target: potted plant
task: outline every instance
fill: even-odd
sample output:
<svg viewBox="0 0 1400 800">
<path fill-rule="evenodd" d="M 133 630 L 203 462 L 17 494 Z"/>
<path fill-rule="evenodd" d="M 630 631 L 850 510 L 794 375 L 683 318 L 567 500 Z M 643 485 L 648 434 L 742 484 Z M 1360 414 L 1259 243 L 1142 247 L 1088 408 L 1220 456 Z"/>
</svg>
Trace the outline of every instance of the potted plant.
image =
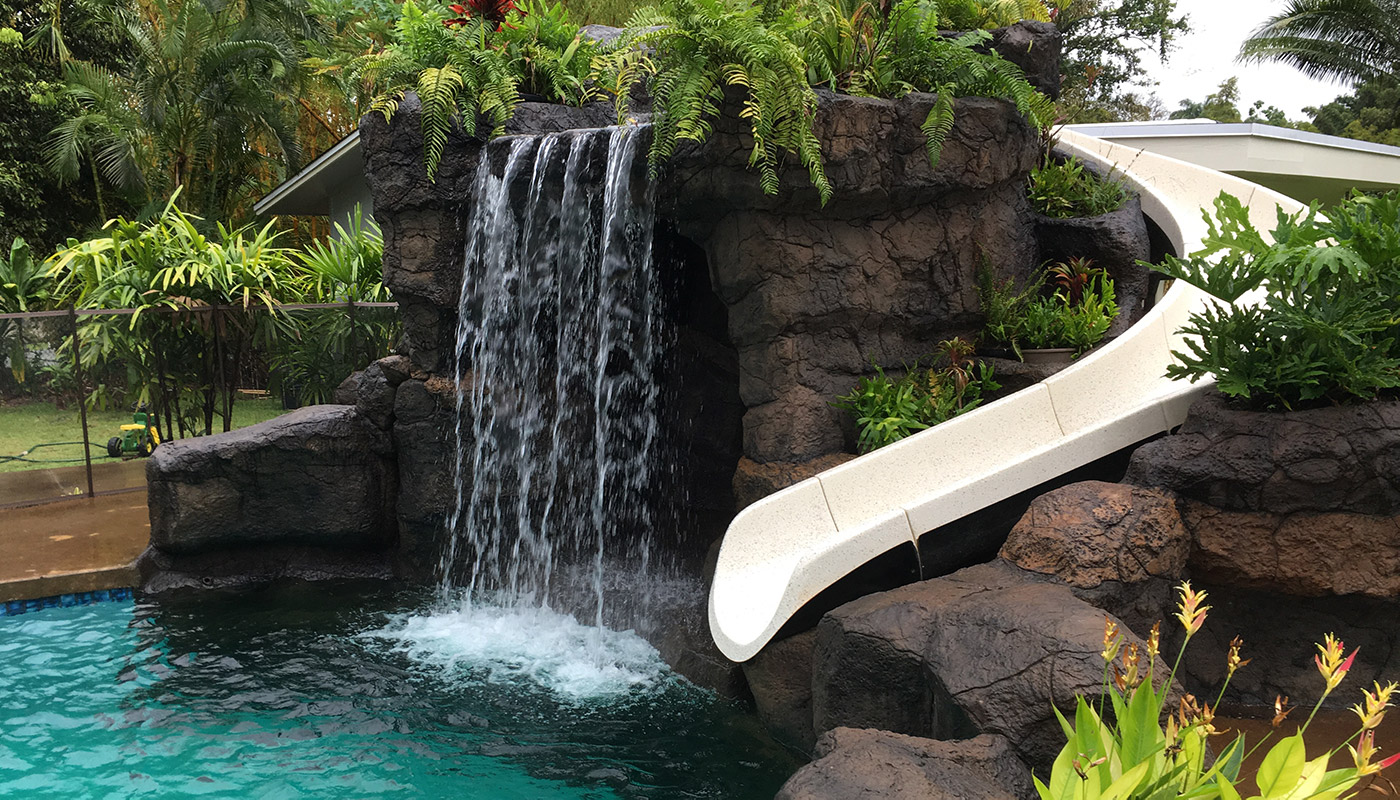
<svg viewBox="0 0 1400 800">
<path fill-rule="evenodd" d="M 1011 280 L 998 281 L 985 269 L 979 276 L 979 293 L 986 322 L 982 333 L 985 342 L 1008 349 L 1020 360 L 1030 363 L 1066 363 L 1102 341 L 1119 312 L 1113 281 L 1089 259 L 1077 258 L 1052 265 L 1046 273 L 1017 293 Z"/>
<path fill-rule="evenodd" d="M 891 379 L 879 365 L 874 365 L 875 375 L 863 378 L 849 394 L 839 397 L 833 405 L 851 413 L 859 427 L 858 450 L 866 453 L 978 407 L 984 399 L 984 393 L 995 391 L 1001 387 L 993 378 L 993 366 L 974 359 L 974 343 L 960 337 L 940 342 L 936 366 L 922 369 L 916 364 L 907 368 L 904 376 Z"/>
</svg>

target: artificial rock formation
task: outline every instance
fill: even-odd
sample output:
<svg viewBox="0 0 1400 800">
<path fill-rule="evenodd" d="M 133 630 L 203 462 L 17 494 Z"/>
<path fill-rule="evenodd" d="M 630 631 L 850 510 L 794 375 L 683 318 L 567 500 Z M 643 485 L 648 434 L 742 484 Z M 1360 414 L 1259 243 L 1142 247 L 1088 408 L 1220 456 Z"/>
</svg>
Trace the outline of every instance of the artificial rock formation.
<svg viewBox="0 0 1400 800">
<path fill-rule="evenodd" d="M 996 562 L 855 600 L 827 614 L 818 626 L 813 658 L 812 705 L 815 730 L 824 731 L 837 727 L 874 727 L 917 736 L 961 738 L 978 733 L 996 733 L 1009 738 L 1021 758 L 1033 767 L 1046 768 L 1063 744 L 1063 735 L 1051 708 L 1072 709 L 1077 693 L 1093 699 L 1102 694 L 1104 612 L 1076 598 L 1067 587 L 1040 579 L 1004 562 Z M 1141 641 L 1127 632 L 1125 644 Z"/>
<path fill-rule="evenodd" d="M 961 741 L 940 741 L 875 730 L 842 727 L 823 734 L 816 747 L 816 760 L 796 772 L 778 793 L 777 800 L 944 800 L 1030 800 L 1036 796 L 1029 772 L 1004 737 L 987 735 Z"/>
<path fill-rule="evenodd" d="M 1223 395 L 1212 393 L 1194 403 L 1179 433 L 1145 445 L 1134 453 L 1125 481 L 1167 489 L 1181 497 L 1184 521 L 1194 540 L 1192 570 L 1210 582 L 1255 589 L 1270 589 L 1296 596 L 1365 594 L 1377 597 L 1400 597 L 1400 402 L 1384 401 L 1283 413 L 1231 410 Z"/>
<path fill-rule="evenodd" d="M 1079 256 L 1093 259 L 1093 266 L 1104 270 L 1113 280 L 1120 313 L 1108 330 L 1108 335 L 1119 335 L 1140 317 L 1145 307 L 1149 282 L 1149 271 L 1136 262 L 1150 258 L 1149 237 L 1140 197 L 1134 193 L 1120 209 L 1099 216 L 1083 218 L 1054 218 L 1036 214 L 1036 228 L 1041 260 L 1059 263 Z"/>
<path fill-rule="evenodd" d="M 1190 553 L 1190 538 L 1175 505 L 1175 498 L 1161 491 L 1118 484 L 1091 481 L 1067 485 L 1036 498 L 1011 533 L 1000 555 L 1021 568 L 1052 576 L 1077 589 L 1094 589 L 1105 583 L 1139 584 L 1153 578 L 1180 578 Z"/>
<path fill-rule="evenodd" d="M 157 449 L 147 466 L 152 526 L 151 545 L 170 554 L 189 554 L 263 543 L 289 543 L 356 549 L 383 547 L 392 541 L 392 500 L 396 485 L 389 438 L 350 406 L 312 406 L 221 436 L 171 442 Z"/>
<path fill-rule="evenodd" d="M 148 500 L 151 516 L 151 545 L 143 559 L 143 580 L 148 588 L 164 588 L 185 582 L 170 575 L 234 583 L 293 574 L 306 576 L 365 575 L 385 577 L 395 534 L 394 509 L 397 479 L 390 437 L 352 406 L 328 405 L 307 407 L 266 422 L 221 435 L 171 442 L 157 449 L 147 464 Z"/>
</svg>

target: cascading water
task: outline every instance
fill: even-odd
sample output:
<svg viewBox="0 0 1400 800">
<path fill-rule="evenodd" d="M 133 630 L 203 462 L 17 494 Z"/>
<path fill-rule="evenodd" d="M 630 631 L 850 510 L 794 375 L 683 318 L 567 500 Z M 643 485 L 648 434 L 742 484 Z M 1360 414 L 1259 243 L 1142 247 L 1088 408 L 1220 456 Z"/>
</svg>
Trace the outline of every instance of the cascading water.
<svg viewBox="0 0 1400 800">
<path fill-rule="evenodd" d="M 483 149 L 470 216 L 456 342 L 459 411 L 456 432 L 457 497 L 441 567 L 443 593 L 462 590 L 470 600 L 514 607 L 542 605 L 569 611 L 596 626 L 632 624 L 618 604 L 604 602 L 605 568 L 645 575 L 650 557 L 650 492 L 658 423 L 657 365 L 661 335 L 657 316 L 658 284 L 652 265 L 653 185 L 645 177 L 645 127 L 630 126 L 496 140 Z"/>
</svg>

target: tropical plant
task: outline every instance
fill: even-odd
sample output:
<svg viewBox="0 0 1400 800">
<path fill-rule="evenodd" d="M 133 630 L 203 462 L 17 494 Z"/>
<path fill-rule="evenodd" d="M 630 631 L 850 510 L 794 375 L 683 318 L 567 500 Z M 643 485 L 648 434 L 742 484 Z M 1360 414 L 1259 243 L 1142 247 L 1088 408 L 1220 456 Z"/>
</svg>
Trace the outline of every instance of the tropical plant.
<svg viewBox="0 0 1400 800">
<path fill-rule="evenodd" d="M 656 112 L 650 158 L 654 167 L 668 159 L 680 141 L 705 141 L 729 91 L 744 94 L 740 115 L 748 120 L 753 141 L 749 164 L 758 168 L 764 192 L 775 193 L 779 185 L 778 171 L 783 151 L 796 155 L 825 203 L 832 193 L 822 164 L 820 146 L 811 128 L 818 102 L 807 80 L 807 67 L 802 50 L 786 33 L 798 23 L 794 11 L 736 0 L 668 0 L 663 6 L 640 9 L 629 21 L 629 39 L 618 51 L 625 54 L 606 69 L 626 77 L 609 82 L 630 87 L 630 79 L 650 76 L 649 86 Z M 652 53 L 642 60 L 624 53 L 641 49 Z"/>
<path fill-rule="evenodd" d="M 1025 348 L 1038 349 L 1071 348 L 1077 356 L 1101 342 L 1119 311 L 1112 281 L 1105 276 L 1098 276 L 1086 290 L 1079 303 L 1072 303 L 1065 291 L 1057 291 L 1051 296 L 1034 298 L 1026 306 L 1016 341 L 1017 352 Z"/>
<path fill-rule="evenodd" d="M 278 245 L 272 222 L 259 229 L 216 226 L 217 236 L 205 237 L 201 220 L 177 208 L 175 196 L 156 219 L 144 224 L 119 218 L 108 225 L 107 236 L 72 244 L 49 259 L 49 274 L 57 280 L 55 293 L 77 306 L 93 309 L 136 309 L 129 317 L 87 317 L 80 330 L 81 361 L 88 370 L 124 363 L 128 380 L 120 393 L 125 403 L 148 402 L 165 420 L 164 432 L 211 433 L 216 413 L 228 431 L 242 361 L 254 347 L 267 349 L 287 325 L 275 306 L 298 295 L 289 252 Z"/>
<path fill-rule="evenodd" d="M 1240 59 L 1247 62 L 1277 61 L 1291 65 L 1310 77 L 1347 83 L 1360 82 L 1388 76 L 1400 78 L 1400 0 L 1289 0 L 1284 9 L 1267 20 L 1246 39 L 1241 48 Z"/>
<path fill-rule="evenodd" d="M 1253 800 L 1335 800 L 1354 796 L 1361 781 L 1400 761 L 1400 754 L 1377 761 L 1374 735 L 1398 687 L 1394 682 L 1363 691 L 1363 700 L 1351 709 L 1359 718 L 1359 730 L 1345 743 L 1354 765 L 1329 771 L 1328 764 L 1344 745 L 1309 759 L 1304 736 L 1318 709 L 1349 672 L 1357 652 L 1346 655 L 1344 643 L 1328 633 L 1313 660 L 1325 685 L 1310 715 L 1294 734 L 1280 739 L 1264 755 L 1250 789 L 1239 775 L 1247 744 L 1241 733 L 1210 760 L 1207 739 L 1218 732 L 1214 724 L 1215 708 L 1189 694 L 1182 696 L 1175 712 L 1166 705 L 1183 654 L 1208 617 L 1207 592 L 1193 590 L 1188 581 L 1179 586 L 1178 620 L 1185 630 L 1184 641 L 1165 681 L 1157 673 L 1161 623 L 1153 627 L 1146 642 L 1126 644 L 1116 622 L 1106 617 L 1101 656 L 1105 664 L 1103 693 L 1112 704 L 1095 707 L 1082 695 L 1077 696 L 1074 722 L 1054 710 L 1068 741 L 1054 761 L 1047 781 L 1033 778 L 1041 800 L 1239 800 L 1247 795 Z M 1236 636 L 1225 655 L 1225 679 L 1215 703 L 1216 708 L 1237 671 L 1251 662 L 1241 656 L 1242 641 Z M 1276 699 L 1273 727 L 1280 727 L 1291 710 L 1282 696 Z"/>
<path fill-rule="evenodd" d="M 1012 279 L 999 280 L 985 267 L 978 272 L 979 299 L 985 320 L 982 334 L 984 341 L 1012 349 L 1019 359 L 1024 349 L 1072 348 L 1079 355 L 1101 342 L 1119 313 L 1113 281 L 1101 270 L 1093 268 L 1089 259 L 1073 259 L 1067 263 L 1056 264 L 1021 290 L 1016 292 Z M 1049 296 L 1043 291 L 1048 278 L 1056 288 Z"/>
<path fill-rule="evenodd" d="M 511 16 L 511 22 L 500 29 L 501 38 L 511 59 L 511 69 L 519 78 L 518 90 L 523 94 L 533 94 L 554 102 L 577 106 L 596 98 L 597 92 L 591 78 L 593 60 L 598 47 L 570 21 L 568 11 L 562 3 L 542 0 L 525 0 L 516 13 Z"/>
<path fill-rule="evenodd" d="M 858 447 L 862 453 L 869 452 L 978 407 L 984 399 L 984 393 L 995 391 L 1001 387 L 994 379 L 992 366 L 973 358 L 974 346 L 966 339 L 954 338 L 940 343 L 936 367 L 921 369 L 916 362 L 899 378 L 890 378 L 879 365 L 872 365 L 876 374 L 861 378 L 849 394 L 836 398 L 835 406 L 852 414 L 859 428 Z"/>
<path fill-rule="evenodd" d="M 1020 69 L 993 52 L 981 52 L 991 35 L 981 29 L 950 40 L 939 33 L 938 5 L 914 0 L 880 4 L 871 0 L 810 0 L 801 10 L 811 21 L 791 27 L 794 39 L 803 47 L 811 83 L 848 94 L 897 98 L 913 91 L 935 92 L 936 100 L 922 126 L 931 163 L 937 164 L 943 143 L 954 122 L 954 98 L 962 96 L 999 97 L 1013 102 L 1032 124 L 1043 131 L 1056 116 L 1051 102 L 1029 85 Z"/>
<path fill-rule="evenodd" d="M 968 31 L 973 30 L 985 30 L 1012 25 L 1021 20 L 1051 21 L 1061 8 L 1068 5 L 1068 0 L 1055 0 L 1051 3 L 1041 0 L 943 0 L 939 4 L 940 26 L 948 30 Z"/>
<path fill-rule="evenodd" d="M 92 60 L 109 68 L 119 67 L 128 53 L 124 28 L 105 23 L 110 7 L 125 5 L 125 0 L 0 0 L 0 113 L 0 244 L 1 248 L 17 237 L 23 237 L 37 253 L 46 254 L 76 232 L 99 226 L 108 216 L 98 206 L 93 174 L 88 170 L 77 180 L 64 185 L 47 169 L 43 153 L 45 141 L 52 129 L 78 109 L 65 97 L 61 66 L 50 46 L 60 45 L 68 57 Z M 59 40 L 49 34 L 59 16 L 64 20 Z"/>
<path fill-rule="evenodd" d="M 294 119 L 287 93 L 299 68 L 300 52 L 282 32 L 253 25 L 252 4 L 207 5 L 199 0 L 150 0 L 139 14 L 112 21 L 126 26 L 134 53 L 127 67 L 116 72 L 86 61 L 66 61 L 63 66 L 67 95 L 79 106 L 79 112 L 56 127 L 46 147 L 47 164 L 64 180 L 76 180 L 85 161 L 118 190 L 157 210 L 179 189 L 187 206 L 209 218 L 233 218 L 286 168 L 295 168 L 300 154 Z"/>
<path fill-rule="evenodd" d="M 1034 209 L 1043 215 L 1058 218 L 1089 217 L 1102 215 L 1120 209 L 1130 196 L 1126 188 L 1111 176 L 1101 178 L 1075 159 L 1059 161 L 1047 156 L 1040 166 L 1033 168 L 1030 175 L 1028 194 Z"/>
<path fill-rule="evenodd" d="M 1212 375 L 1220 391 L 1256 409 L 1286 409 L 1367 400 L 1400 386 L 1400 322 L 1394 313 L 1400 297 L 1400 195 L 1392 193 L 1377 198 L 1357 194 L 1320 216 L 1316 205 L 1296 215 L 1278 214 L 1276 227 L 1267 238 L 1255 229 L 1242 202 L 1223 192 L 1214 202 L 1214 214 L 1203 211 L 1209 229 L 1201 250 L 1184 259 L 1169 257 L 1157 269 L 1200 288 L 1230 305 L 1215 304 L 1189 318 L 1185 328 L 1187 352 L 1173 352 L 1179 362 L 1168 367 L 1169 377 L 1193 380 Z M 1257 305 L 1234 302 L 1257 290 Z"/>
<path fill-rule="evenodd" d="M 20 237 L 12 242 L 7 258 L 0 259 L 0 313 L 9 314 L 40 310 L 49 294 L 49 283 L 41 264 L 35 261 L 26 242 Z M 9 368 L 16 383 L 22 384 L 26 381 L 27 359 L 24 342 L 22 320 L 0 320 L 0 352 L 4 353 L 9 363 Z"/>
<path fill-rule="evenodd" d="M 525 74 L 550 97 L 581 102 L 587 88 L 578 77 L 588 64 L 587 52 L 582 54 L 576 28 L 569 38 L 574 49 L 566 54 L 552 50 L 552 43 L 567 34 L 567 16 L 560 10 L 550 12 L 546 20 L 523 30 L 507 27 L 518 12 L 509 0 L 480 0 L 471 7 L 459 6 L 458 17 L 450 17 L 441 6 L 420 7 L 411 0 L 405 0 L 395 29 L 396 43 L 357 60 L 351 71 L 380 87 L 370 108 L 391 119 L 406 91 L 416 91 L 423 108 L 421 115 L 424 160 L 430 177 L 436 172 L 454 122 L 470 137 L 483 122 L 491 136 L 503 130 L 519 101 L 518 86 Z M 515 43 L 514 54 L 505 44 L 508 40 Z"/>
<path fill-rule="evenodd" d="M 400 327 L 393 315 L 377 314 L 375 309 L 311 309 L 292 312 L 271 353 L 272 389 L 295 397 L 299 405 L 330 401 L 337 386 L 354 370 L 389 354 Z M 336 223 L 334 236 L 323 242 L 317 242 L 293 257 L 304 266 L 303 282 L 306 299 L 315 303 L 351 303 L 382 302 L 392 299 L 382 280 L 383 241 L 378 226 L 364 218 L 358 206 L 344 227 Z"/>
</svg>

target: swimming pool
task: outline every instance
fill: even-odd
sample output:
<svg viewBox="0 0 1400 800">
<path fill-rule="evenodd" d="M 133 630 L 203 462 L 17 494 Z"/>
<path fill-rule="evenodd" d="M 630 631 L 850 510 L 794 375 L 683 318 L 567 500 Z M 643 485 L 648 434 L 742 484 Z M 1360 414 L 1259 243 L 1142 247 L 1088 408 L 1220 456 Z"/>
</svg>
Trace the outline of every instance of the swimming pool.
<svg viewBox="0 0 1400 800">
<path fill-rule="evenodd" d="M 640 637 L 587 627 L 549 611 L 436 606 L 422 593 L 322 583 L 161 601 L 141 599 L 38 611 L 0 621 L 0 795 L 36 797 L 104 796 L 311 797 L 446 796 L 476 798 L 770 798 L 798 762 L 765 735 L 753 716 L 672 674 Z"/>
</svg>

